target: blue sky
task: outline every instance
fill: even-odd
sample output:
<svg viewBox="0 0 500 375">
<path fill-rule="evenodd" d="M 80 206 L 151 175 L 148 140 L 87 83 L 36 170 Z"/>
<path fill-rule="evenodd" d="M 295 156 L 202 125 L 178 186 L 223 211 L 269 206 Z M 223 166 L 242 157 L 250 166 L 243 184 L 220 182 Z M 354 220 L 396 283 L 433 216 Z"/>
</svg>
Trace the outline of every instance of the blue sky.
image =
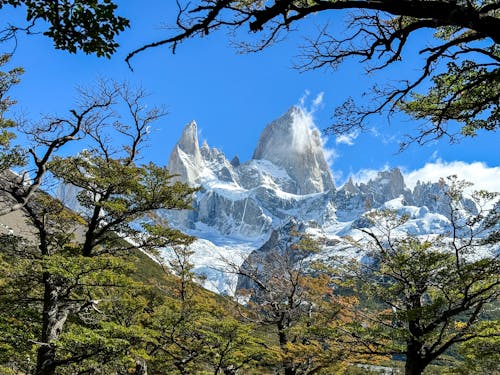
<svg viewBox="0 0 500 375">
<path fill-rule="evenodd" d="M 325 20 L 323 15 L 312 17 L 299 26 L 301 31 L 290 35 L 285 41 L 257 54 L 241 54 L 230 45 L 228 35 L 222 30 L 203 39 L 193 39 L 180 45 L 175 56 L 166 48 L 157 48 L 143 52 L 132 60 L 134 71 L 130 71 L 124 61 L 127 53 L 143 44 L 166 36 L 169 32 L 161 26 L 172 24 L 175 20 L 176 12 L 174 1 L 149 1 L 147 7 L 140 1 L 121 1 L 120 12 L 131 20 L 133 26 L 119 37 L 121 47 L 112 59 L 106 60 L 80 54 L 73 55 L 53 49 L 50 40 L 42 36 L 21 37 L 11 65 L 22 65 L 26 71 L 21 84 L 11 94 L 20 102 L 16 109 L 35 119 L 43 114 L 63 111 L 70 108 L 76 95 L 75 87 L 91 85 L 100 76 L 142 86 L 151 93 L 149 100 L 152 104 L 165 105 L 170 114 L 158 122 L 145 158 L 164 165 L 185 124 L 196 119 L 200 130 L 200 138 L 223 150 L 229 159 L 237 153 L 242 161 L 249 159 L 265 125 L 288 110 L 290 106 L 300 103 L 308 110 L 314 109 L 314 120 L 319 129 L 329 126 L 334 107 L 340 104 L 350 96 L 362 101 L 361 94 L 374 83 L 407 78 L 418 72 L 418 60 L 413 54 L 389 71 L 373 76 L 364 75 L 364 67 L 354 60 L 347 61 L 336 71 L 321 70 L 301 73 L 291 68 L 305 36 L 312 35 Z M 398 145 L 403 135 L 415 128 L 415 124 L 401 116 L 395 116 L 389 125 L 386 117 L 374 118 L 372 124 L 373 130 L 357 136 L 340 139 L 329 137 L 326 147 L 334 157 L 331 165 L 338 185 L 351 173 L 363 180 L 373 170 L 396 166 L 402 167 L 409 175 L 416 171 L 424 171 L 425 164 L 433 166 L 432 174 L 449 173 L 451 165 L 463 171 L 469 179 L 480 175 L 491 183 L 500 180 L 499 154 L 500 133 L 485 133 L 451 146 L 446 140 L 422 146 L 413 146 L 402 153 L 398 153 Z M 1 13 L 13 21 L 17 18 L 17 13 L 3 9 Z M 425 44 L 427 36 L 422 34 L 413 42 L 417 45 Z M 318 96 L 323 98 L 319 105 L 313 105 Z"/>
</svg>

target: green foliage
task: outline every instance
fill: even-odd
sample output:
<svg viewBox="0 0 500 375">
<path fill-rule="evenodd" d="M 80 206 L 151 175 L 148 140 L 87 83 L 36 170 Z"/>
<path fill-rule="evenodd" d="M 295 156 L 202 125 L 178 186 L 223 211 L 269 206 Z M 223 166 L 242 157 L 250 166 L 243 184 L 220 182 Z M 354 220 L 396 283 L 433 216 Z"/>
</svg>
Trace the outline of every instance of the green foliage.
<svg viewBox="0 0 500 375">
<path fill-rule="evenodd" d="M 71 374 L 82 371 L 93 371 L 97 368 L 104 373 L 126 373 L 148 359 L 144 344 L 151 335 L 143 323 L 151 304 L 146 297 L 152 295 L 148 288 L 129 277 L 134 271 L 134 258 L 129 253 L 139 247 L 141 251 L 154 252 L 156 247 L 190 244 L 194 238 L 172 229 L 152 224 L 148 216 L 158 209 L 189 209 L 191 196 L 196 190 L 184 184 L 171 182 L 172 177 L 165 168 L 153 164 L 139 165 L 135 162 L 147 137 L 149 124 L 163 114 L 155 108 L 146 111 L 140 102 L 144 94 L 119 85 L 101 85 L 98 92 L 84 92 L 82 115 L 73 109 L 74 122 L 55 119 L 46 127 L 35 127 L 31 131 L 35 145 L 29 149 L 38 173 L 31 183 L 16 178 L 6 179 L 4 193 L 7 198 L 21 203 L 30 233 L 26 238 L 2 235 L 0 274 L 0 323 L 7 330 L 0 348 L 0 363 L 6 368 L 46 375 L 58 373 Z M 79 189 L 79 202 L 84 210 L 80 215 L 67 209 L 60 202 L 38 190 L 48 170 L 52 176 Z M 90 137 L 91 147 L 80 155 L 59 158 L 56 152 L 67 140 Z M 110 126 L 106 123 L 118 99 L 122 99 L 129 110 L 132 126 L 114 120 Z M 129 143 L 112 151 L 107 145 L 106 138 L 114 131 Z M 136 240 L 135 244 L 125 241 L 123 236 Z M 70 128 L 67 136 L 60 126 Z"/>
<path fill-rule="evenodd" d="M 469 375 L 476 375 L 490 373 L 499 367 L 500 353 L 497 351 L 500 344 L 500 321 L 497 317 L 497 321 L 483 322 L 478 326 L 479 337 L 471 340 L 461 345 L 458 349 L 459 354 L 463 360 L 454 366 L 450 373 Z"/>
<path fill-rule="evenodd" d="M 110 0 L 97 1 L 63 0 L 55 1 L 33 0 L 0 0 L 0 9 L 8 5 L 18 8 L 22 7 L 26 14 L 26 19 L 29 23 L 26 28 L 17 27 L 11 27 L 4 30 L 8 37 L 17 31 L 22 30 L 31 33 L 36 22 L 42 21 L 48 25 L 48 29 L 42 33 L 54 41 L 54 48 L 76 53 L 79 49 L 87 54 L 94 54 L 109 58 L 116 50 L 119 45 L 115 40 L 117 35 L 129 27 L 130 23 L 126 18 L 116 15 L 117 5 Z"/>
<path fill-rule="evenodd" d="M 498 320 L 487 320 L 487 305 L 496 302 L 500 294 L 500 262 L 494 254 L 475 254 L 476 249 L 484 245 L 484 238 L 493 227 L 499 223 L 494 201 L 498 195 L 481 192 L 472 194 L 479 210 L 471 214 L 462 209 L 465 201 L 464 189 L 470 185 L 451 177 L 442 187 L 445 191 L 443 198 L 448 202 L 451 226 L 449 235 L 422 238 L 411 236 L 401 230 L 408 218 L 391 211 L 380 212 L 374 211 L 367 215 L 374 225 L 372 229 L 362 229 L 366 238 L 356 245 L 370 249 L 371 261 L 363 265 L 356 265 L 348 271 L 353 278 L 353 286 L 362 299 L 373 302 L 365 305 L 361 313 L 370 319 L 354 323 L 354 336 L 371 343 L 373 352 L 400 353 L 406 356 L 406 374 L 418 374 L 429 365 L 460 343 L 490 340 L 496 335 L 494 327 L 498 326 Z M 378 305 L 378 311 L 369 308 Z"/>
<path fill-rule="evenodd" d="M 500 100 L 500 76 L 498 70 L 490 71 L 482 64 L 467 60 L 458 64 L 454 62 L 449 62 L 445 73 L 438 74 L 432 78 L 433 86 L 424 94 L 413 93 L 411 100 L 402 103 L 399 107 L 416 119 L 426 119 L 440 126 L 450 121 L 455 121 L 462 124 L 461 134 L 465 136 L 475 136 L 480 129 L 491 131 L 500 127 L 500 108 L 498 104 Z M 500 58 L 499 48 L 495 47 L 494 55 Z"/>
<path fill-rule="evenodd" d="M 202 289 L 195 284 L 196 277 L 192 272 L 192 265 L 190 261 L 191 251 L 182 245 L 171 249 L 172 253 L 167 265 L 175 276 L 167 278 L 160 285 L 160 290 L 164 293 L 151 308 L 144 325 L 150 333 L 143 347 L 149 358 L 148 367 L 156 374 L 176 374 L 205 373 L 218 374 L 235 373 L 238 369 L 243 371 L 257 367 L 260 360 L 266 357 L 266 349 L 263 341 L 256 336 L 253 325 L 244 323 L 235 317 L 236 307 L 233 303 L 222 299 Z"/>
<path fill-rule="evenodd" d="M 14 68 L 7 71 L 0 70 L 0 169 L 0 173 L 13 166 L 22 165 L 24 160 L 22 151 L 18 148 L 11 148 L 11 140 L 16 137 L 13 131 L 17 124 L 13 119 L 7 117 L 8 111 L 16 102 L 8 96 L 8 92 L 12 87 L 20 82 L 20 77 L 23 73 L 23 68 Z M 6 54 L 2 54 L 0 57 L 0 69 L 2 69 L 10 61 L 10 55 Z"/>
</svg>

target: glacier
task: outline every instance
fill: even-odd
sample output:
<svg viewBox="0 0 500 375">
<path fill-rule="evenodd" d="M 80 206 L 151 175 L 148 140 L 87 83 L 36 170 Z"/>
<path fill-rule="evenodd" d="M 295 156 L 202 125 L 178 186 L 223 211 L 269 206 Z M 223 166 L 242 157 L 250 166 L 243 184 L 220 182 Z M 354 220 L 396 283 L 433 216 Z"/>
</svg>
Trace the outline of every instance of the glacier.
<svg viewBox="0 0 500 375">
<path fill-rule="evenodd" d="M 342 237 L 359 238 L 360 234 L 357 229 L 366 224 L 362 215 L 371 209 L 386 208 L 408 215 L 409 219 L 403 229 L 410 234 L 421 235 L 447 232 L 451 225 L 446 217 L 448 208 L 441 187 L 436 183 L 418 182 L 412 190 L 406 186 L 403 175 L 399 169 L 380 171 L 377 176 L 364 183 L 356 183 L 350 178 L 341 188 L 336 188 L 325 155 L 320 133 L 312 121 L 312 117 L 301 108 L 294 106 L 279 118 L 271 122 L 264 128 L 251 159 L 242 163 L 236 156 L 230 162 L 220 149 L 211 148 L 205 140 L 200 147 L 197 125 L 194 121 L 187 125 L 169 157 L 168 167 L 178 180 L 201 188 L 194 198 L 192 211 L 182 212 L 160 211 L 158 215 L 175 227 L 199 239 L 192 245 L 194 272 L 203 276 L 203 287 L 221 294 L 233 295 L 239 281 L 234 273 L 228 272 L 228 265 L 241 265 L 256 252 L 263 251 L 272 237 L 292 221 L 304 231 L 322 240 L 325 245 L 318 257 L 327 257 L 333 253 L 361 260 L 366 255 L 342 242 Z M 170 250 L 164 249 L 164 256 L 168 259 Z M 463 202 L 471 208 L 472 202 Z"/>
<path fill-rule="evenodd" d="M 251 159 L 242 163 L 236 155 L 230 162 L 221 150 L 211 147 L 206 140 L 200 146 L 197 123 L 193 121 L 186 125 L 168 160 L 168 169 L 175 179 L 200 188 L 193 198 L 193 210 L 179 211 L 160 210 L 148 219 L 168 224 L 198 238 L 191 246 L 193 270 L 205 288 L 223 295 L 233 295 L 241 282 L 231 269 L 241 266 L 249 259 L 265 252 L 278 239 L 283 237 L 291 223 L 302 231 L 322 240 L 322 250 L 310 259 L 341 256 L 366 262 L 367 255 L 347 243 L 343 238 L 361 239 L 360 228 L 370 225 L 363 215 L 373 209 L 389 209 L 408 216 L 409 220 L 400 228 L 403 232 L 418 236 L 442 234 L 450 231 L 449 207 L 441 184 L 420 181 L 411 189 L 406 185 L 401 171 L 397 168 L 381 171 L 367 182 L 355 183 L 351 177 L 342 187 L 336 187 L 324 153 L 323 142 L 310 114 L 295 105 L 279 118 L 269 123 L 263 130 Z M 56 195 L 63 203 L 79 212 L 81 208 L 76 198 L 77 190 L 72 186 L 60 185 Z M 465 211 L 474 212 L 475 204 L 470 200 L 463 200 L 462 205 Z M 168 261 L 172 255 L 171 249 L 166 248 L 161 250 L 163 258 Z"/>
</svg>

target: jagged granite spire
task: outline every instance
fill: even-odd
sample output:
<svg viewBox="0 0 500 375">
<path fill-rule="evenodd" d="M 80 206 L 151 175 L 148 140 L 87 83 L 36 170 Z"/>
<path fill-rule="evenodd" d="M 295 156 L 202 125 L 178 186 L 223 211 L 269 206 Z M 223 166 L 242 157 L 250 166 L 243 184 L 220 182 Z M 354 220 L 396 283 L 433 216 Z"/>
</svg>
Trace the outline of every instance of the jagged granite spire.
<svg viewBox="0 0 500 375">
<path fill-rule="evenodd" d="M 329 166 L 325 160 L 320 133 L 314 126 L 310 117 L 301 108 L 294 106 L 288 112 L 278 119 L 270 123 L 263 131 L 253 155 L 253 159 L 265 159 L 286 170 L 288 174 L 296 183 L 295 191 L 288 192 L 301 195 L 323 192 L 335 189 Z"/>
<path fill-rule="evenodd" d="M 239 167 L 241 163 L 240 162 L 238 155 L 235 155 L 231 161 L 232 162 L 230 162 L 232 166 L 236 168 L 237 167 Z"/>
<path fill-rule="evenodd" d="M 355 194 L 359 193 L 359 189 L 354 183 L 354 182 L 351 175 L 348 180 L 344 185 L 342 188 L 342 190 L 343 190 L 350 193 L 351 194 Z"/>
<path fill-rule="evenodd" d="M 181 136 L 170 156 L 168 166 L 170 173 L 178 175 L 177 179 L 184 182 L 194 185 L 200 173 L 203 169 L 203 161 L 200 150 L 198 141 L 197 126 L 196 122 L 192 121 L 185 127 Z"/>
</svg>

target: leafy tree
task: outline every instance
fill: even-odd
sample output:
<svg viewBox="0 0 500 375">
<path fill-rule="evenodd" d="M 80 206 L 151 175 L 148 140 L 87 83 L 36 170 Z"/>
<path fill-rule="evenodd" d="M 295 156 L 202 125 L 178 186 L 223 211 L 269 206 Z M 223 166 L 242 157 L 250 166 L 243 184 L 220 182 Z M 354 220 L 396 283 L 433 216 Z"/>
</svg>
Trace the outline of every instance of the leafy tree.
<svg viewBox="0 0 500 375">
<path fill-rule="evenodd" d="M 87 54 L 95 54 L 99 56 L 109 57 L 115 52 L 118 45 L 115 39 L 117 35 L 129 26 L 129 20 L 116 14 L 117 6 L 114 1 L 106 0 L 100 1 L 68 0 L 44 1 L 40 0 L 0 0 L 0 10 L 5 6 L 11 6 L 15 8 L 21 8 L 26 14 L 27 25 L 19 26 L 8 24 L 0 33 L 0 42 L 15 38 L 17 33 L 21 31 L 30 34 L 39 33 L 37 26 L 41 23 L 49 27 L 42 33 L 53 40 L 55 48 L 75 53 L 80 50 Z"/>
<path fill-rule="evenodd" d="M 368 107 L 356 106 L 352 98 L 335 111 L 335 122 L 328 130 L 340 133 L 363 127 L 371 116 L 386 110 L 390 113 L 400 109 L 413 117 L 425 121 L 417 134 L 410 137 L 409 141 L 425 142 L 445 136 L 455 139 L 461 135 L 472 136 L 480 130 L 497 130 L 500 125 L 499 109 L 500 95 L 500 57 L 498 44 L 500 40 L 500 6 L 497 0 L 472 0 L 468 1 L 444 0 L 421 1 L 405 0 L 398 1 L 388 0 L 283 0 L 267 1 L 245 0 L 199 0 L 194 2 L 180 2 L 176 23 L 176 34 L 140 47 L 128 55 L 127 62 L 136 54 L 150 48 L 169 44 L 175 51 L 178 44 L 192 37 L 201 37 L 219 28 L 228 28 L 232 31 L 244 27 L 259 36 L 257 42 L 239 41 L 245 50 L 259 51 L 278 41 L 313 15 L 321 14 L 326 25 L 315 35 L 309 37 L 309 43 L 304 47 L 298 68 L 305 70 L 327 67 L 333 69 L 350 57 L 367 64 L 369 72 L 385 69 L 407 58 L 407 50 L 411 50 L 413 43 L 422 44 L 418 53 L 423 57 L 422 68 L 416 78 L 403 81 L 398 85 L 380 86 L 373 88 L 373 99 Z M 434 30 L 433 44 L 425 45 L 421 42 L 422 31 Z M 348 17 L 344 32 L 338 26 L 342 16 Z"/>
<path fill-rule="evenodd" d="M 19 68 L 15 68 L 8 71 L 0 70 L 0 173 L 15 165 L 22 164 L 22 156 L 19 148 L 15 148 L 11 147 L 11 142 L 15 135 L 13 131 L 17 125 L 16 121 L 8 117 L 9 110 L 16 102 L 8 96 L 8 92 L 14 85 L 18 84 L 20 80 L 19 76 L 23 74 L 23 69 Z M 2 68 L 10 61 L 10 55 L 6 54 L 2 54 L 0 57 L 0 68 Z"/>
<path fill-rule="evenodd" d="M 194 373 L 235 374 L 239 371 L 257 367 L 259 361 L 266 356 L 266 350 L 261 339 L 256 336 L 253 326 L 239 321 L 232 312 L 236 310 L 234 304 L 214 295 L 198 286 L 195 282 L 196 277 L 193 273 L 190 258 L 192 251 L 185 247 L 177 246 L 171 249 L 171 254 L 166 266 L 176 276 L 162 285 L 169 285 L 169 290 L 164 291 L 166 296 L 159 305 L 153 309 L 145 325 L 152 334 L 146 344 L 146 351 L 151 359 L 150 367 L 155 374 L 190 374 Z"/>
<path fill-rule="evenodd" d="M 192 238 L 172 229 L 152 225 L 145 216 L 156 209 L 188 209 L 190 197 L 195 190 L 181 183 L 172 183 L 171 176 L 165 168 L 150 164 L 144 165 L 138 164 L 139 154 L 147 139 L 150 124 L 164 114 L 158 108 L 146 110 L 143 104 L 144 92 L 131 90 L 125 86 L 102 84 L 94 91 L 82 91 L 81 96 L 81 108 L 70 110 L 70 116 L 65 118 L 48 118 L 47 122 L 23 129 L 32 142 L 25 152 L 27 165 L 34 165 L 36 179 L 28 180 L 26 174 L 21 176 L 6 174 L 1 187 L 6 200 L 7 212 L 12 211 L 15 204 L 20 204 L 33 231 L 32 236 L 26 239 L 14 241 L 7 237 L 13 244 L 3 255 L 2 281 L 5 285 L 2 296 L 5 316 L 1 319 L 19 321 L 32 328 L 27 332 L 35 338 L 29 341 L 37 347 L 34 374 L 53 374 L 61 366 L 91 367 L 88 362 L 106 363 L 117 356 L 130 356 L 129 347 L 135 336 L 134 329 L 119 324 L 105 313 L 113 302 L 126 300 L 128 291 L 134 284 L 127 275 L 132 271 L 128 253 L 139 246 L 143 251 L 159 246 L 190 243 Z M 78 201 L 82 209 L 78 215 L 69 211 L 53 198 L 41 192 L 35 193 L 49 171 L 56 178 L 79 189 Z M 87 149 L 78 155 L 66 157 L 54 155 L 63 144 L 83 137 L 87 139 Z M 128 110 L 127 122 L 115 114 L 118 103 Z M 32 195 L 27 200 L 27 191 Z M 116 142 L 109 142 L 111 136 Z"/>
<path fill-rule="evenodd" d="M 281 373 L 287 375 L 310 374 L 320 373 L 331 374 L 341 370 L 348 361 L 354 359 L 350 356 L 351 350 L 342 344 L 340 328 L 352 319 L 346 307 L 356 303 L 355 298 L 339 296 L 335 289 L 339 283 L 331 274 L 321 271 L 321 267 L 306 263 L 305 258 L 319 250 L 318 242 L 307 235 L 298 233 L 293 225 L 289 223 L 288 229 L 290 236 L 274 242 L 269 249 L 261 254 L 252 254 L 241 267 L 233 267 L 242 280 L 237 298 L 248 301 L 246 308 L 240 312 L 247 320 L 267 328 L 273 338 L 275 358 L 273 366 Z"/>
<path fill-rule="evenodd" d="M 452 367 L 450 373 L 476 375 L 490 373 L 493 369 L 497 368 L 500 360 L 500 355 L 497 350 L 499 343 L 500 322 L 497 318 L 495 325 L 489 324 L 485 324 L 484 331 L 481 336 L 490 336 L 486 338 L 479 338 L 473 339 L 462 344 L 457 350 L 461 360 L 459 363 Z"/>
<path fill-rule="evenodd" d="M 497 303 L 500 292 L 500 262 L 498 258 L 498 225 L 500 218 L 499 205 L 492 205 L 499 194 L 482 191 L 473 193 L 471 198 L 475 205 L 474 209 L 466 202 L 464 190 L 469 185 L 452 177 L 442 185 L 444 192 L 443 199 L 448 203 L 450 224 L 449 234 L 422 237 L 412 236 L 405 232 L 404 225 L 410 218 L 392 211 L 373 211 L 366 215 L 374 227 L 361 229 L 365 236 L 363 240 L 354 243 L 361 248 L 368 249 L 371 260 L 350 270 L 355 290 L 361 300 L 374 302 L 370 305 L 366 303 L 359 313 L 366 318 L 358 321 L 352 334 L 355 342 L 370 343 L 372 353 L 401 354 L 405 359 L 405 373 L 409 375 L 420 374 L 430 365 L 458 344 L 469 342 L 473 345 L 498 336 L 498 321 L 487 319 L 492 303 Z M 379 306 L 378 313 L 373 314 L 373 306 Z"/>
</svg>

